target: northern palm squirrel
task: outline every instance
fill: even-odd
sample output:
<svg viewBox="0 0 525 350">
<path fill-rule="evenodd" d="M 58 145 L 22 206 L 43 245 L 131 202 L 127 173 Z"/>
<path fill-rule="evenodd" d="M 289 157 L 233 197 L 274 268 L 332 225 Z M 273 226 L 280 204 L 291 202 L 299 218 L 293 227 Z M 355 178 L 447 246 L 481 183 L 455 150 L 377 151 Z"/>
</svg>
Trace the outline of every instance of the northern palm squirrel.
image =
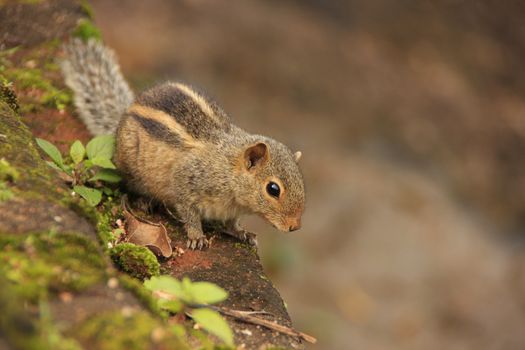
<svg viewBox="0 0 525 350">
<path fill-rule="evenodd" d="M 188 238 L 188 246 L 193 249 L 200 249 L 208 244 L 202 229 L 201 220 L 217 220 L 225 223 L 227 233 L 255 244 L 255 235 L 244 230 L 239 225 L 239 217 L 244 214 L 259 214 L 281 231 L 292 231 L 300 228 L 305 202 L 304 181 L 298 165 L 301 152 L 292 153 L 288 147 L 269 137 L 251 134 L 232 124 L 225 112 L 215 103 L 185 84 L 168 82 L 156 86 L 135 97 L 122 75 L 113 52 L 101 43 L 92 39 L 87 42 L 75 39 L 65 45 L 65 57 L 61 65 L 66 84 L 73 90 L 75 106 L 80 117 L 94 135 L 116 133 L 116 165 L 125 177 L 127 184 L 132 190 L 155 199 L 176 210 L 185 228 Z"/>
</svg>

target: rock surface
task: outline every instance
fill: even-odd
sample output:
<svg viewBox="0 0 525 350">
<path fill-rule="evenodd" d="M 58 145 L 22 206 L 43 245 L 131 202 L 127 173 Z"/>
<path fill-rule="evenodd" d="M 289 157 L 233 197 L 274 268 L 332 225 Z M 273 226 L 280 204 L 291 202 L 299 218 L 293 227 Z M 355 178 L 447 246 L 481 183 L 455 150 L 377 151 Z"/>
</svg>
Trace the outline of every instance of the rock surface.
<svg viewBox="0 0 525 350">
<path fill-rule="evenodd" d="M 184 348 L 179 339 L 171 335 L 153 336 L 166 326 L 151 305 L 151 300 L 140 291 L 140 284 L 115 269 L 100 242 L 95 226 L 93 209 L 87 208 L 78 197 L 72 197 L 71 192 L 54 171 L 46 165 L 32 135 L 52 141 L 64 152 L 73 140 L 87 141 L 89 135 L 75 117 L 56 66 L 56 60 L 60 55 L 60 42 L 76 29 L 80 21 L 89 18 L 85 3 L 66 1 L 43 1 L 32 4 L 8 2 L 0 8 L 0 21 L 6 29 L 0 36 L 1 59 L 7 63 L 0 76 L 12 81 L 12 86 L 4 86 L 2 91 L 15 90 L 19 109 L 2 94 L 0 102 L 0 159 L 5 159 L 21 176 L 7 183 L 8 189 L 15 196 L 0 202 L 0 280 L 3 287 L 0 292 L 0 348 L 61 348 L 70 343 L 77 347 L 118 349 L 132 343 L 140 348 Z M 224 305 L 239 310 L 264 310 L 270 314 L 266 317 L 289 327 L 291 322 L 282 299 L 265 275 L 255 249 L 218 233 L 211 247 L 204 251 L 188 251 L 176 257 L 162 260 L 162 273 L 178 277 L 187 276 L 191 279 L 211 281 L 229 291 L 230 295 Z M 250 348 L 271 347 L 304 348 L 300 340 L 272 332 L 267 329 L 229 319 L 237 344 Z M 155 213 L 153 219 L 165 223 L 174 246 L 183 246 L 184 241 L 176 222 L 161 213 Z M 52 100 L 44 100 L 47 93 L 56 94 Z M 58 100 L 65 101 L 65 108 L 59 106 Z M 16 51 L 6 53 L 16 46 Z"/>
</svg>

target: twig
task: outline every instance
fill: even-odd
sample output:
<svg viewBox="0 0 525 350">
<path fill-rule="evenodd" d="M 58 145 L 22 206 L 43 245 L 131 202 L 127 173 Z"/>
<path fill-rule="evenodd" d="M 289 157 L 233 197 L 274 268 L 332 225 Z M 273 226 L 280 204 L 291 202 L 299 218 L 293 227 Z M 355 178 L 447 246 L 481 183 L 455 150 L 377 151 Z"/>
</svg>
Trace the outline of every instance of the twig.
<svg viewBox="0 0 525 350">
<path fill-rule="evenodd" d="M 268 315 L 273 316 L 273 314 L 269 312 L 263 310 L 259 311 L 249 311 L 237 310 L 233 310 L 225 308 L 222 308 L 226 310 L 235 312 L 244 317 L 244 316 L 255 315 L 257 314 L 262 315 Z M 216 308 L 220 309 L 220 307 L 218 307 Z M 217 310 L 219 311 L 221 310 Z"/>
<path fill-rule="evenodd" d="M 318 340 L 314 337 L 304 333 L 296 330 L 292 328 L 281 325 L 275 322 L 249 315 L 250 312 L 228 309 L 228 308 L 213 306 L 207 306 L 210 308 L 221 313 L 235 318 L 245 322 L 260 325 L 287 335 L 299 337 L 304 340 L 310 343 L 315 344 Z"/>
<path fill-rule="evenodd" d="M 225 315 L 230 316 L 242 321 L 253 324 L 259 325 L 278 332 L 292 336 L 298 337 L 310 343 L 315 344 L 318 340 L 314 337 L 289 327 L 284 326 L 272 321 L 252 316 L 254 314 L 271 314 L 265 311 L 245 311 L 229 309 L 229 308 L 200 304 L 186 305 L 192 308 L 208 308 Z M 172 294 L 161 291 L 154 291 L 155 296 L 169 300 L 177 300 Z M 192 317 L 190 313 L 186 311 L 185 314 L 190 317 Z"/>
</svg>

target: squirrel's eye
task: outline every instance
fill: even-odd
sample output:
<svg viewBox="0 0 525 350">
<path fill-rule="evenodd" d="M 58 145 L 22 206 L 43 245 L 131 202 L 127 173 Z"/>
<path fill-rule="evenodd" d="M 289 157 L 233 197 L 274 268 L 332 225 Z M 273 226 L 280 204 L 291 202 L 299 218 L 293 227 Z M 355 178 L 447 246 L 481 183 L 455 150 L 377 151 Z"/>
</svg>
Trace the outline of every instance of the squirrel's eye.
<svg viewBox="0 0 525 350">
<path fill-rule="evenodd" d="M 280 192 L 280 187 L 274 182 L 269 182 L 266 187 L 267 193 L 276 198 L 279 198 Z"/>
</svg>

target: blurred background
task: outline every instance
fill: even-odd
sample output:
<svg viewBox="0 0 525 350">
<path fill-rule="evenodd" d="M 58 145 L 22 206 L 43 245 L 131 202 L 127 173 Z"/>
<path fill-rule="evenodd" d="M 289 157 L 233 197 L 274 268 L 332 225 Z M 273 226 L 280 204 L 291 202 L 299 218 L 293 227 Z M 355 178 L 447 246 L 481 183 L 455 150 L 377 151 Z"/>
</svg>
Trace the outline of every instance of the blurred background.
<svg viewBox="0 0 525 350">
<path fill-rule="evenodd" d="M 283 235 L 261 221 L 248 219 L 249 228 L 260 233 L 262 261 L 284 299 L 297 328 L 319 337 L 319 343 L 310 349 L 525 349 L 525 125 L 525 3 L 521 1 L 468 1 L 264 0 L 94 1 L 95 19 L 109 45 L 117 51 L 124 72 L 137 92 L 161 80 L 178 79 L 199 87 L 219 102 L 241 128 L 269 135 L 303 152 L 302 167 L 307 185 L 307 206 L 301 231 Z"/>
</svg>

